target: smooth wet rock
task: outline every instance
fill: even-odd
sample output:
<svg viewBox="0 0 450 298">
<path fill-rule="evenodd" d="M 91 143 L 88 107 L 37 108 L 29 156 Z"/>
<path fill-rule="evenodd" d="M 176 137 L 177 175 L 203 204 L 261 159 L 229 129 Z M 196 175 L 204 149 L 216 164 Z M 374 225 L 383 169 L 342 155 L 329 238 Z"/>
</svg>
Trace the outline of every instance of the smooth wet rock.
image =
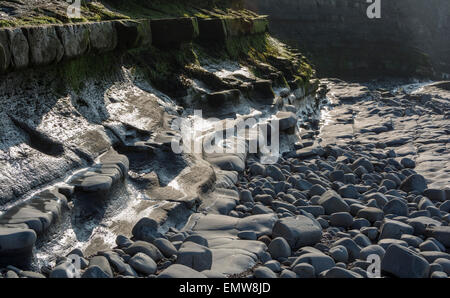
<svg viewBox="0 0 450 298">
<path fill-rule="evenodd" d="M 322 206 L 324 209 L 326 214 L 330 215 L 330 214 L 338 212 L 347 212 L 351 211 L 347 203 L 341 198 L 339 194 L 332 190 L 329 190 L 324 193 L 321 196 L 318 202 L 318 204 Z"/>
<path fill-rule="evenodd" d="M 100 268 L 107 276 L 111 278 L 113 277 L 113 273 L 110 265 L 106 257 L 102 256 L 95 256 L 89 260 L 89 267 L 96 266 Z"/>
<path fill-rule="evenodd" d="M 299 256 L 292 266 L 294 267 L 294 273 L 295 271 L 295 266 L 299 264 L 305 263 L 309 264 L 313 266 L 316 274 L 319 274 L 324 271 L 330 269 L 335 266 L 335 262 L 334 261 L 331 257 L 326 255 L 322 253 L 307 253 L 300 256 Z"/>
<path fill-rule="evenodd" d="M 161 253 L 157 247 L 150 243 L 142 241 L 137 241 L 132 244 L 132 245 L 122 250 L 124 250 L 124 252 L 131 256 L 133 256 L 138 253 L 143 253 L 147 255 L 153 259 L 156 262 L 160 261 L 163 257 L 162 253 Z"/>
<path fill-rule="evenodd" d="M 203 274 L 191 268 L 184 265 L 178 264 L 173 264 L 161 272 L 158 276 L 158 278 L 205 278 L 207 277 Z"/>
<path fill-rule="evenodd" d="M 294 217 L 290 217 L 281 219 L 276 222 L 273 228 L 272 234 L 273 238 L 281 237 L 285 239 L 289 244 L 292 249 L 297 249 L 303 246 L 313 245 L 320 241 L 322 234 L 322 229 L 320 225 L 317 221 L 302 215 Z"/>
<path fill-rule="evenodd" d="M 136 240 L 140 240 L 149 242 L 153 242 L 157 237 L 158 239 L 160 235 L 158 231 L 158 224 L 155 220 L 145 217 L 141 219 L 134 225 L 132 232 L 133 236 Z"/>
<path fill-rule="evenodd" d="M 351 214 L 347 212 L 339 212 L 331 214 L 330 219 L 330 223 L 332 226 L 341 227 L 346 227 L 344 228 L 350 227 L 353 223 L 353 218 Z"/>
<path fill-rule="evenodd" d="M 444 190 L 438 189 L 426 189 L 424 192 L 424 196 L 428 197 L 431 201 L 438 202 L 442 202 L 446 201 L 446 193 Z"/>
<path fill-rule="evenodd" d="M 290 257 L 291 255 L 291 248 L 288 243 L 285 239 L 281 237 L 276 237 L 278 238 L 273 239 L 268 246 L 268 251 L 271 255 L 273 259 L 286 258 Z"/>
<path fill-rule="evenodd" d="M 360 254 L 361 248 L 353 239 L 346 237 L 345 237 L 335 241 L 332 245 L 332 247 L 340 246 L 344 246 L 347 250 L 349 258 L 349 261 L 353 261 L 358 258 Z"/>
<path fill-rule="evenodd" d="M 381 227 L 380 236 L 379 238 L 382 239 L 390 238 L 395 239 L 400 239 L 403 234 L 413 234 L 414 230 L 415 229 L 411 226 L 402 222 L 393 220 L 385 220 L 385 221 Z"/>
<path fill-rule="evenodd" d="M 300 278 L 315 278 L 315 269 L 311 264 L 307 263 L 299 263 L 299 264 L 294 265 L 292 269 L 295 274 L 296 272 L 297 277 Z"/>
<path fill-rule="evenodd" d="M 256 240 L 257 238 L 257 236 L 255 232 L 253 231 L 242 231 L 237 234 L 237 235 L 240 239 L 245 240 Z"/>
<path fill-rule="evenodd" d="M 403 278 L 424 278 L 428 277 L 429 271 L 429 263 L 422 257 L 420 255 L 409 249 L 396 244 L 391 244 L 388 248 L 382 260 L 381 265 L 381 270 L 387 273 L 391 274 L 396 277 Z"/>
<path fill-rule="evenodd" d="M 332 258 L 337 262 L 341 262 L 346 263 L 348 262 L 348 253 L 347 248 L 341 245 L 339 245 L 331 248 L 330 247 L 329 253 Z"/>
<path fill-rule="evenodd" d="M 419 245 L 419 249 L 422 251 L 441 251 L 437 244 L 430 240 L 426 240 Z"/>
<path fill-rule="evenodd" d="M 204 274 L 207 278 L 226 278 L 226 275 L 223 274 L 212 270 L 205 270 L 200 273 Z"/>
<path fill-rule="evenodd" d="M 450 259 L 440 258 L 437 259 L 433 262 L 437 264 L 439 264 L 442 268 L 442 272 L 443 270 L 446 274 L 450 275 Z"/>
<path fill-rule="evenodd" d="M 125 248 L 129 246 L 133 243 L 129 238 L 123 235 L 119 235 L 116 237 L 116 241 L 115 241 L 118 247 L 123 248 Z"/>
<path fill-rule="evenodd" d="M 374 254 L 378 255 L 382 259 L 385 253 L 385 251 L 381 246 L 377 245 L 370 245 L 361 249 L 359 259 L 363 260 L 367 260 L 369 256 Z"/>
<path fill-rule="evenodd" d="M 31 260 L 32 254 L 32 250 L 36 241 L 37 237 L 36 233 L 32 229 L 10 228 L 0 227 L 0 267 L 8 265 L 16 265 L 20 267 L 28 264 Z"/>
<path fill-rule="evenodd" d="M 290 270 L 286 269 L 282 270 L 282 271 L 280 275 L 280 278 L 296 278 L 297 276 L 298 275 L 294 272 Z"/>
<path fill-rule="evenodd" d="M 345 185 L 340 188 L 339 187 L 338 194 L 344 198 L 351 198 L 356 199 L 359 197 L 359 193 L 355 186 L 350 184 L 349 185 Z"/>
<path fill-rule="evenodd" d="M 257 278 L 262 278 L 260 279 L 269 278 L 276 278 L 277 276 L 273 271 L 266 267 L 262 266 L 255 269 L 254 273 L 254 277 Z"/>
<path fill-rule="evenodd" d="M 356 216 L 358 217 L 367 219 L 369 222 L 374 223 L 374 222 L 383 220 L 384 216 L 384 212 L 381 210 L 377 208 L 371 207 L 367 207 L 358 211 Z"/>
<path fill-rule="evenodd" d="M 154 240 L 153 243 L 160 251 L 164 256 L 168 258 L 176 254 L 177 252 L 177 250 L 169 240 L 162 238 L 158 238 Z"/>
<path fill-rule="evenodd" d="M 77 268 L 70 262 L 63 262 L 54 267 L 53 269 L 50 273 L 49 277 L 52 278 L 72 278 L 79 277 L 79 272 Z"/>
<path fill-rule="evenodd" d="M 110 278 L 110 276 L 106 273 L 98 266 L 91 266 L 82 274 L 81 278 Z"/>
<path fill-rule="evenodd" d="M 274 272 L 277 273 L 281 272 L 281 267 L 280 263 L 276 260 L 270 260 L 266 262 L 265 261 L 264 266 L 268 268 Z"/>
<path fill-rule="evenodd" d="M 124 259 L 118 253 L 114 251 L 103 251 L 98 253 L 106 258 L 115 272 L 116 272 L 121 275 L 126 276 L 137 277 L 137 273 L 134 270 L 129 264 L 125 263 Z M 127 257 L 127 261 L 128 261 L 130 257 L 128 255 Z M 82 258 L 81 261 L 83 260 Z"/>
<path fill-rule="evenodd" d="M 184 241 L 187 242 L 192 242 L 202 246 L 208 247 L 209 246 L 208 241 L 206 238 L 200 235 L 195 235 L 195 234 L 187 237 Z"/>
<path fill-rule="evenodd" d="M 407 204 L 403 201 L 399 199 L 392 199 L 384 206 L 383 211 L 386 214 L 392 214 L 400 216 L 408 216 L 409 213 Z"/>
<path fill-rule="evenodd" d="M 406 192 L 409 192 L 416 191 L 420 193 L 423 193 L 426 188 L 427 190 L 427 183 L 425 179 L 422 175 L 416 174 L 412 174 L 414 175 L 409 176 L 404 180 L 400 186 L 400 189 Z"/>
<path fill-rule="evenodd" d="M 150 275 L 155 273 L 157 269 L 157 266 L 154 260 L 145 254 L 143 253 L 137 253 L 128 262 L 136 271 L 146 275 Z"/>
<path fill-rule="evenodd" d="M 184 242 L 180 248 L 177 255 L 177 264 L 181 264 L 192 268 L 197 271 L 210 270 L 212 265 L 212 253 L 210 249 L 204 246 L 197 244 L 193 242 Z"/>
<path fill-rule="evenodd" d="M 416 166 L 416 165 L 415 161 L 409 158 L 405 157 L 406 158 L 402 158 L 400 162 L 403 167 L 406 168 L 415 168 Z"/>
<path fill-rule="evenodd" d="M 357 273 L 343 268 L 337 267 L 333 267 L 325 272 L 324 277 L 327 278 L 362 278 L 364 277 Z"/>
<path fill-rule="evenodd" d="M 267 165 L 265 171 L 265 175 L 271 177 L 276 181 L 285 181 L 286 179 L 284 175 L 281 170 L 277 167 L 273 165 Z"/>
<path fill-rule="evenodd" d="M 427 236 L 432 237 L 433 237 L 441 243 L 448 249 L 450 248 L 450 226 L 429 226 L 426 230 L 425 232 Z"/>
</svg>

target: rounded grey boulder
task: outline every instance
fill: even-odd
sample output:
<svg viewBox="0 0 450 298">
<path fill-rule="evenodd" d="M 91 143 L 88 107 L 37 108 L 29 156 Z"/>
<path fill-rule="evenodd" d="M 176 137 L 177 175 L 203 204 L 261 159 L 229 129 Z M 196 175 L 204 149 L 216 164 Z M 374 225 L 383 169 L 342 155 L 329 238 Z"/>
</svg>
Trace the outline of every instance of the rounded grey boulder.
<svg viewBox="0 0 450 298">
<path fill-rule="evenodd" d="M 153 259 L 150 258 L 150 257 L 143 253 L 137 253 L 128 262 L 131 266 L 134 269 L 138 272 L 142 273 L 146 275 L 150 275 L 155 273 L 157 269 L 157 266 Z"/>
<path fill-rule="evenodd" d="M 320 225 L 317 221 L 310 218 L 306 216 L 301 215 L 294 217 L 288 217 L 278 220 L 275 224 L 273 228 L 272 233 L 273 238 L 281 237 L 285 239 L 293 250 L 305 246 L 309 245 L 313 245 L 320 241 L 322 234 L 322 229 Z"/>
<path fill-rule="evenodd" d="M 210 249 L 204 246 L 189 241 L 183 243 L 178 252 L 177 257 L 177 264 L 181 264 L 192 268 L 197 271 L 210 270 L 212 265 L 212 253 Z"/>
<path fill-rule="evenodd" d="M 175 247 L 169 240 L 162 238 L 157 238 L 159 239 L 155 239 L 153 243 L 161 252 L 164 256 L 168 258 L 176 254 L 177 253 L 177 249 Z"/>
<path fill-rule="evenodd" d="M 386 251 L 381 263 L 381 270 L 396 277 L 403 278 L 428 278 L 430 266 L 426 259 L 421 256 L 415 252 L 405 247 L 395 244 L 391 244 Z"/>
<path fill-rule="evenodd" d="M 331 226 L 342 227 L 346 227 L 344 228 L 350 227 L 353 223 L 353 218 L 351 214 L 347 212 L 339 212 L 331 214 L 330 218 L 330 222 Z"/>
<path fill-rule="evenodd" d="M 207 277 L 203 274 L 193 269 L 181 264 L 173 264 L 167 268 L 158 275 L 158 278 L 205 278 Z"/>
<path fill-rule="evenodd" d="M 132 234 L 135 240 L 141 240 L 149 242 L 153 242 L 156 238 L 160 237 L 160 234 L 158 232 L 158 224 L 155 220 L 145 217 L 141 219 L 134 225 L 134 226 L 132 230 Z"/>
<path fill-rule="evenodd" d="M 268 246 L 268 251 L 271 255 L 273 259 L 283 258 L 287 258 L 291 256 L 291 249 L 288 242 L 283 238 L 282 237 L 278 237 L 274 239 L 273 239 Z"/>
</svg>

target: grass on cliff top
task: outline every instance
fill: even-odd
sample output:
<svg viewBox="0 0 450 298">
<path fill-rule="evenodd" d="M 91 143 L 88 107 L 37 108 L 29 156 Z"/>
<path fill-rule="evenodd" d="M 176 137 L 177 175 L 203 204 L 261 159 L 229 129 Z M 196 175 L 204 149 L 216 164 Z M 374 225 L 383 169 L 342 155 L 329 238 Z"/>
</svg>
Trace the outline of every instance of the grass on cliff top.
<svg viewBox="0 0 450 298">
<path fill-rule="evenodd" d="M 118 11 L 131 18 L 159 18 L 182 17 L 194 17 L 205 18 L 231 16 L 250 17 L 258 16 L 256 14 L 243 8 L 240 0 L 155 0 L 151 1 L 141 0 L 130 0 L 126 1 L 118 0 L 103 0 L 104 3 L 113 10 Z"/>
<path fill-rule="evenodd" d="M 83 0 L 81 8 L 81 18 L 68 18 L 66 11 L 68 4 L 63 2 L 60 6 L 42 8 L 38 7 L 26 14 L 6 19 L 0 20 L 0 27 L 15 27 L 31 25 L 56 24 L 73 23 L 135 18 L 156 18 L 189 17 L 207 18 L 216 17 L 228 17 L 232 16 L 241 17 L 254 17 L 258 16 L 254 12 L 244 9 L 240 0 L 132 0 L 103 0 L 92 2 L 88 2 Z"/>
<path fill-rule="evenodd" d="M 81 8 L 81 18 L 68 18 L 66 9 L 68 4 L 63 4 L 60 6 L 44 8 L 37 8 L 23 15 L 13 18 L 0 20 L 0 27 L 15 27 L 33 25 L 58 24 L 97 21 L 120 19 L 128 19 L 129 17 L 119 12 L 115 12 L 108 9 L 102 4 L 98 2 L 84 2 L 83 0 Z"/>
<path fill-rule="evenodd" d="M 277 66 L 273 64 L 280 60 L 286 64 L 292 74 L 286 77 L 288 80 L 298 80 L 299 84 L 306 83 L 315 76 L 315 72 L 306 60 L 300 58 L 282 43 L 268 34 L 261 34 L 242 37 L 237 37 L 229 39 L 224 43 L 199 43 L 185 44 L 179 48 L 159 49 L 153 46 L 146 48 L 136 49 L 128 51 L 130 56 L 147 78 L 151 82 L 158 88 L 166 92 L 187 86 L 183 80 L 184 71 L 190 68 L 200 66 L 205 61 L 215 62 L 219 63 L 222 61 L 235 61 L 248 66 L 257 77 L 262 71 L 259 67 L 261 64 Z"/>
</svg>

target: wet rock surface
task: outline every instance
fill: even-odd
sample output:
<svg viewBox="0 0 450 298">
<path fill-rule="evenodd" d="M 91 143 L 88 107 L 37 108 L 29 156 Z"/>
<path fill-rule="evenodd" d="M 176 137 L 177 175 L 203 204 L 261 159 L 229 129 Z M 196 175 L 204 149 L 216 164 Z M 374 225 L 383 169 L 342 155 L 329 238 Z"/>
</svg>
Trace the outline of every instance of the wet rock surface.
<svg viewBox="0 0 450 298">
<path fill-rule="evenodd" d="M 97 157 L 91 165 L 71 175 L 66 183 L 38 194 L 0 214 L 0 274 L 5 277 L 68 277 L 101 278 L 122 277 L 197 278 L 212 277 L 297 278 L 367 278 L 370 256 L 380 258 L 381 277 L 444 277 L 448 275 L 449 245 L 449 180 L 448 123 L 449 93 L 439 84 L 410 93 L 400 90 L 392 91 L 330 79 L 322 81 L 322 88 L 329 88 L 327 99 L 317 97 L 323 115 L 320 121 L 306 111 L 297 115 L 286 111 L 275 115 L 282 121 L 282 138 L 298 136 L 297 143 L 285 147 L 283 155 L 272 164 L 264 164 L 258 154 L 233 154 L 205 155 L 205 159 L 187 161 L 172 174 L 168 161 L 177 161 L 165 148 L 166 132 L 160 130 L 150 137 L 137 128 L 119 127 L 130 136 L 120 142 L 119 151 L 111 150 Z M 77 250 L 58 258 L 50 270 L 23 271 L 19 261 L 11 268 L 11 260 L 32 258 L 32 250 L 37 239 L 63 217 L 66 208 L 72 220 L 82 220 L 103 212 L 103 204 L 114 204 L 113 193 L 128 182 L 153 198 L 140 200 L 134 207 L 136 220 L 128 221 L 123 227 L 111 226 L 126 235 L 115 235 L 115 246 L 108 243 L 93 243 L 84 253 Z M 138 171 L 140 164 L 150 152 L 166 164 L 154 166 L 160 175 Z M 74 254 L 78 256 L 79 268 L 68 261 Z M 426 100 L 417 100 L 425 94 L 433 94 Z"/>
</svg>

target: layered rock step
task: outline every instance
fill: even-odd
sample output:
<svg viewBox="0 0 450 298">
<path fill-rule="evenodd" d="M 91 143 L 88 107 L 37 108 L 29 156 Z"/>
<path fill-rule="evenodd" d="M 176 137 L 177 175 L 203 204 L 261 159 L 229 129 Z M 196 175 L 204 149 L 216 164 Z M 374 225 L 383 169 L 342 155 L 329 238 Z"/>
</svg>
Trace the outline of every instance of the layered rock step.
<svg viewBox="0 0 450 298">
<path fill-rule="evenodd" d="M 221 19 L 199 19 L 191 17 L 180 18 L 120 20 L 74 24 L 31 26 L 19 28 L 0 28 L 0 73 L 2 73 L 34 66 L 43 66 L 58 63 L 64 60 L 73 59 L 89 54 L 100 54 L 117 50 L 126 50 L 153 45 L 161 48 L 176 46 L 193 41 L 197 39 L 223 41 L 229 38 L 257 34 L 262 34 L 268 31 L 268 21 L 266 16 L 249 18 L 235 17 L 228 17 Z"/>
<path fill-rule="evenodd" d="M 32 250 L 38 237 L 44 235 L 62 216 L 64 211 L 70 210 L 69 201 L 75 200 L 75 206 L 81 205 L 83 215 L 95 215 L 95 211 L 109 198 L 113 189 L 127 177 L 129 166 L 128 157 L 118 154 L 112 149 L 99 157 L 99 162 L 91 167 L 83 170 L 75 174 L 65 183 L 40 192 L 24 202 L 10 208 L 0 215 L 0 266 L 7 265 L 15 265 L 21 267 L 27 267 L 30 263 L 32 256 Z"/>
</svg>

